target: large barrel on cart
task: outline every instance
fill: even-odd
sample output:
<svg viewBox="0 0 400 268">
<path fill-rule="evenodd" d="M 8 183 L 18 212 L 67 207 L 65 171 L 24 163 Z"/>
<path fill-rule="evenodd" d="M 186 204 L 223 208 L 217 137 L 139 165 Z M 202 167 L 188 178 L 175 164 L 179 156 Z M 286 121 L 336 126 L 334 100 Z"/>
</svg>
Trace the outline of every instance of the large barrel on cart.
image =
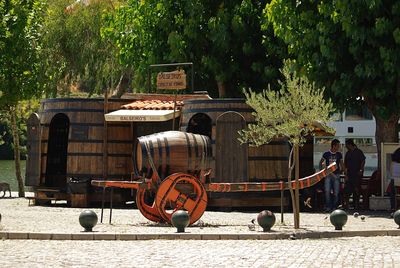
<svg viewBox="0 0 400 268">
<path fill-rule="evenodd" d="M 206 209 L 208 200 L 207 192 L 217 192 L 221 193 L 232 192 L 251 192 L 282 191 L 292 188 L 304 189 L 313 185 L 332 172 L 336 170 L 336 163 L 330 164 L 327 168 L 299 180 L 298 185 L 293 181 L 265 182 L 230 182 L 226 183 L 218 182 L 210 182 L 204 178 L 209 172 L 212 154 L 210 139 L 204 135 L 175 131 L 168 131 L 140 137 L 136 140 L 136 147 L 134 151 L 134 166 L 136 175 L 135 180 L 125 181 L 114 181 L 92 180 L 91 184 L 100 187 L 115 187 L 137 189 L 136 204 L 143 216 L 154 222 L 171 222 L 172 213 L 182 208 L 187 211 L 190 217 L 190 224 L 196 222 L 202 215 Z"/>
<path fill-rule="evenodd" d="M 211 143 L 209 137 L 202 135 L 176 131 L 167 131 L 150 135 L 139 137 L 136 141 L 134 156 L 134 165 L 135 173 L 148 178 L 153 176 L 154 168 L 162 179 L 172 174 L 180 172 L 191 174 L 198 174 L 201 170 L 205 170 L 209 169 L 212 155 L 211 148 Z"/>
</svg>

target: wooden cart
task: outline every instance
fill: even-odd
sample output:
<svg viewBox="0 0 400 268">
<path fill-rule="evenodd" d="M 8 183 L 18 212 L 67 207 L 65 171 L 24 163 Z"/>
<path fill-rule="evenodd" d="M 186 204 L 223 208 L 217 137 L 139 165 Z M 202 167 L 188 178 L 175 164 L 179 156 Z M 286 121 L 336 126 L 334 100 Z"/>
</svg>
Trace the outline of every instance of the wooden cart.
<svg viewBox="0 0 400 268">
<path fill-rule="evenodd" d="M 92 180 L 91 185 L 106 188 L 111 187 L 137 189 L 136 204 L 142 215 L 153 222 L 166 222 L 171 223 L 171 216 L 176 210 L 183 209 L 190 214 L 190 224 L 196 222 L 203 214 L 207 206 L 207 192 L 253 192 L 282 191 L 287 190 L 291 187 L 295 189 L 297 184 L 293 180 L 290 185 L 288 181 L 272 182 L 248 182 L 214 183 L 209 181 L 208 176 L 211 171 L 208 164 L 209 146 L 209 140 L 207 136 L 175 131 L 169 131 L 139 138 L 139 142 L 136 146 L 135 169 L 136 177 L 131 181 L 103 180 Z M 314 185 L 338 168 L 335 162 L 325 169 L 307 177 L 301 178 L 299 182 L 299 189 L 303 189 Z M 156 139 L 158 145 L 157 149 L 150 143 Z"/>
</svg>

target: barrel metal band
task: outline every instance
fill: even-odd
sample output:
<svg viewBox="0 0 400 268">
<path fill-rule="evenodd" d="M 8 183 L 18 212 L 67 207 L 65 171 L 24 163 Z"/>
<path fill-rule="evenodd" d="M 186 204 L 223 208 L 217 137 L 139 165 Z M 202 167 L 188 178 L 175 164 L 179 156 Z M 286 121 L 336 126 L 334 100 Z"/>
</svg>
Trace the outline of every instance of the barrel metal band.
<svg viewBox="0 0 400 268">
<path fill-rule="evenodd" d="M 197 140 L 195 135 L 191 133 L 194 143 L 194 147 L 195 153 L 194 159 L 197 159 L 195 160 L 199 159 L 198 156 L 198 150 L 199 152 L 198 147 Z M 195 167 L 194 165 L 193 170 L 196 170 L 200 167 L 196 167 L 197 162 L 197 160 L 195 164 L 194 162 Z"/>
<path fill-rule="evenodd" d="M 166 158 L 165 175 L 167 176 L 169 174 L 170 168 L 170 150 L 168 142 L 168 140 L 165 136 L 164 138 L 164 142 L 166 154 Z"/>
<path fill-rule="evenodd" d="M 167 174 L 163 174 L 163 169 L 162 165 L 163 163 L 162 159 L 163 160 L 162 156 L 163 154 L 163 150 L 161 142 L 161 140 L 162 139 L 158 138 L 158 134 L 157 136 L 157 140 L 158 152 L 158 168 L 159 166 L 158 173 L 162 176 L 160 177 L 165 178 Z"/>
<path fill-rule="evenodd" d="M 156 168 L 154 164 L 153 157 L 152 159 L 151 153 L 154 153 L 153 151 L 151 152 L 152 149 L 150 148 L 152 147 L 151 144 L 149 146 L 149 140 L 147 139 L 145 139 L 145 144 L 147 155 L 148 155 L 149 163 L 154 173 L 157 177 L 157 183 L 159 184 L 161 181 L 160 177 Z"/>
<path fill-rule="evenodd" d="M 202 150 L 201 157 L 200 168 L 203 169 L 207 168 L 208 165 L 206 165 L 207 149 L 207 145 L 205 137 L 202 134 L 200 137 L 202 141 Z"/>
<path fill-rule="evenodd" d="M 185 132 L 184 134 L 187 142 L 187 151 L 188 149 L 187 153 L 188 159 L 187 171 L 190 172 L 192 163 L 191 154 L 192 154 L 191 150 L 191 146 L 189 137 L 188 133 Z"/>
</svg>

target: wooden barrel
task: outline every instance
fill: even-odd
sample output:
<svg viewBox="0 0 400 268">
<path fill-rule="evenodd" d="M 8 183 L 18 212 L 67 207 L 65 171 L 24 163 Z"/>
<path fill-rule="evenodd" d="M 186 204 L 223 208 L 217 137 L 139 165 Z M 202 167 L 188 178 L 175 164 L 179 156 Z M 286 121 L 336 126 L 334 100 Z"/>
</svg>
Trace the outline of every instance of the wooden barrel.
<svg viewBox="0 0 400 268">
<path fill-rule="evenodd" d="M 135 143 L 134 166 L 135 172 L 136 172 L 146 177 L 150 177 L 152 173 L 152 165 L 150 161 L 152 161 L 160 177 L 164 178 L 176 172 L 186 172 L 192 174 L 196 173 L 201 170 L 205 170 L 209 168 L 210 164 L 211 151 L 210 140 L 207 136 L 177 131 L 168 131 L 140 137 L 139 137 Z"/>
<path fill-rule="evenodd" d="M 108 122 L 107 126 L 108 131 L 107 148 L 107 165 L 104 165 L 104 135 L 105 131 L 104 122 L 104 99 L 64 98 L 59 99 L 46 99 L 41 101 L 40 115 L 41 135 L 41 184 L 54 187 L 64 187 L 68 177 L 82 178 L 102 178 L 104 167 L 109 179 L 129 179 L 132 168 L 131 162 L 133 143 L 131 123 Z M 131 100 L 121 99 L 109 99 L 108 104 L 108 112 L 118 110 L 121 105 L 131 102 Z M 67 137 L 63 142 L 60 137 Z M 66 153 L 61 153 L 64 149 Z"/>
<path fill-rule="evenodd" d="M 227 170 L 228 173 L 232 173 L 232 170 L 247 170 L 247 178 L 243 178 L 242 181 L 263 181 L 278 180 L 287 178 L 288 162 L 290 147 L 287 141 L 283 140 L 275 140 L 268 144 L 257 147 L 249 147 L 245 144 L 248 148 L 244 163 L 245 167 L 239 168 L 236 167 L 237 163 L 229 169 L 226 165 L 230 165 L 235 162 L 223 164 L 225 166 L 216 166 L 217 153 L 217 149 L 225 151 L 221 154 L 228 152 L 228 148 L 221 148 L 221 144 L 217 144 L 217 132 L 226 132 L 227 128 L 218 123 L 224 114 L 228 112 L 239 113 L 247 124 L 256 122 L 252 114 L 254 110 L 246 104 L 244 99 L 213 99 L 209 100 L 185 100 L 181 114 L 181 120 L 180 131 L 192 131 L 191 120 L 195 119 L 197 116 L 201 115 L 200 119 L 203 120 L 201 130 L 207 129 L 203 123 L 208 121 L 203 118 L 208 118 L 212 148 L 212 155 L 211 164 L 212 172 L 210 177 L 213 182 L 227 182 L 227 178 L 220 178 L 216 175 L 221 173 L 221 169 Z M 238 142 L 235 134 L 224 133 L 222 139 L 232 137 L 232 143 Z M 241 153 L 247 150 L 239 150 L 238 153 Z M 237 181 L 237 179 L 232 178 L 231 182 Z M 224 143 L 230 144 L 225 141 Z"/>
</svg>

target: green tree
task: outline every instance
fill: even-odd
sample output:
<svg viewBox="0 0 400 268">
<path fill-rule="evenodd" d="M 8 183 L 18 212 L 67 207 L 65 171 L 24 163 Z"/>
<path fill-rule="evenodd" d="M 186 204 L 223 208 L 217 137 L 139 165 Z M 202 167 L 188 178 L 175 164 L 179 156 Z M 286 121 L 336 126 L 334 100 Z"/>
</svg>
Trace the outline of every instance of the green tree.
<svg viewBox="0 0 400 268">
<path fill-rule="evenodd" d="M 303 146 L 305 142 L 305 137 L 313 134 L 315 123 L 319 122 L 323 128 L 330 129 L 325 125 L 329 120 L 330 114 L 333 110 L 333 106 L 331 102 L 324 99 L 324 89 L 318 89 L 314 83 L 310 83 L 307 78 L 298 76 L 295 72 L 291 72 L 288 62 L 281 70 L 285 81 L 279 82 L 280 90 L 274 90 L 269 88 L 261 93 L 256 93 L 250 90 L 245 93 L 246 99 L 246 103 L 254 109 L 255 123 L 249 124 L 247 129 L 240 131 L 241 136 L 240 141 L 243 143 L 249 143 L 250 146 L 258 146 L 269 143 L 273 138 L 286 138 L 292 146 L 289 159 L 288 178 L 294 216 L 294 222 L 295 228 L 299 228 L 300 224 L 299 189 L 299 146 Z M 295 181 L 296 187 L 294 192 L 291 184 L 293 170 L 295 170 Z"/>
<path fill-rule="evenodd" d="M 232 1 L 182 1 L 152 0 L 142 1 L 130 0 L 126 6 L 122 6 L 115 15 L 108 16 L 106 25 L 103 29 L 103 34 L 118 46 L 120 54 L 119 58 L 123 64 L 132 66 L 137 76 L 135 82 L 137 88 L 142 89 L 146 82 L 147 72 L 149 64 L 177 62 L 193 62 L 195 67 L 196 87 L 209 89 L 211 94 L 223 97 L 229 97 L 241 95 L 241 88 L 250 87 L 260 91 L 266 84 L 275 82 L 280 74 L 277 70 L 281 67 L 282 60 L 286 55 L 286 49 L 282 42 L 273 37 L 272 27 L 262 27 L 262 11 L 267 1 L 236 0 Z"/>
<path fill-rule="evenodd" d="M 130 73 L 128 69 L 122 67 L 115 58 L 115 48 L 112 44 L 101 37 L 102 16 L 113 12 L 118 2 L 114 0 L 106 1 L 97 0 L 89 1 L 53 0 L 55 1 L 48 1 L 47 10 L 42 30 L 43 40 L 43 52 L 47 55 L 44 59 L 46 62 L 44 71 L 49 79 L 47 89 L 55 96 L 57 87 L 63 94 L 67 94 L 74 89 L 92 94 L 97 93 L 103 93 L 104 88 L 117 87 L 123 91 L 127 90 L 129 85 Z M 114 85 L 110 84 L 112 80 Z"/>
<path fill-rule="evenodd" d="M 398 131 L 397 126 L 400 116 L 400 2 L 392 0 L 386 1 L 375 0 L 357 1 L 338 0 L 334 1 L 307 1 L 273 0 L 265 9 L 265 14 L 273 25 L 275 33 L 287 43 L 290 55 L 295 58 L 299 66 L 308 77 L 319 85 L 324 85 L 337 106 L 343 107 L 365 103 L 376 119 L 376 141 L 380 155 L 380 142 L 398 142 Z"/>
<path fill-rule="evenodd" d="M 39 29 L 41 25 L 42 11 L 43 3 L 39 0 L 6 0 L 0 2 L 0 110 L 3 110 L 2 115 L 9 119 L 12 131 L 14 150 L 14 155 L 16 170 L 16 176 L 18 183 L 18 190 L 20 198 L 24 196 L 24 184 L 21 173 L 20 166 L 20 138 L 17 125 L 18 119 L 18 113 L 20 102 L 42 94 L 38 87 L 39 65 L 40 38 Z"/>
<path fill-rule="evenodd" d="M 25 159 L 27 151 L 26 145 L 27 131 L 27 127 L 26 122 L 29 117 L 33 112 L 37 112 L 39 109 L 39 99 L 35 98 L 27 100 L 22 100 L 18 102 L 18 109 L 16 109 L 16 127 L 19 140 L 20 155 L 22 159 Z M 12 140 L 13 135 L 12 130 L 11 119 L 8 111 L 4 110 L 0 110 L 0 129 L 4 129 L 0 134 L 0 146 L 4 145 L 3 149 L 3 153 L 0 158 L 1 159 L 13 159 L 14 151 L 14 146 Z M 9 150 L 11 154 L 8 154 Z"/>
</svg>

